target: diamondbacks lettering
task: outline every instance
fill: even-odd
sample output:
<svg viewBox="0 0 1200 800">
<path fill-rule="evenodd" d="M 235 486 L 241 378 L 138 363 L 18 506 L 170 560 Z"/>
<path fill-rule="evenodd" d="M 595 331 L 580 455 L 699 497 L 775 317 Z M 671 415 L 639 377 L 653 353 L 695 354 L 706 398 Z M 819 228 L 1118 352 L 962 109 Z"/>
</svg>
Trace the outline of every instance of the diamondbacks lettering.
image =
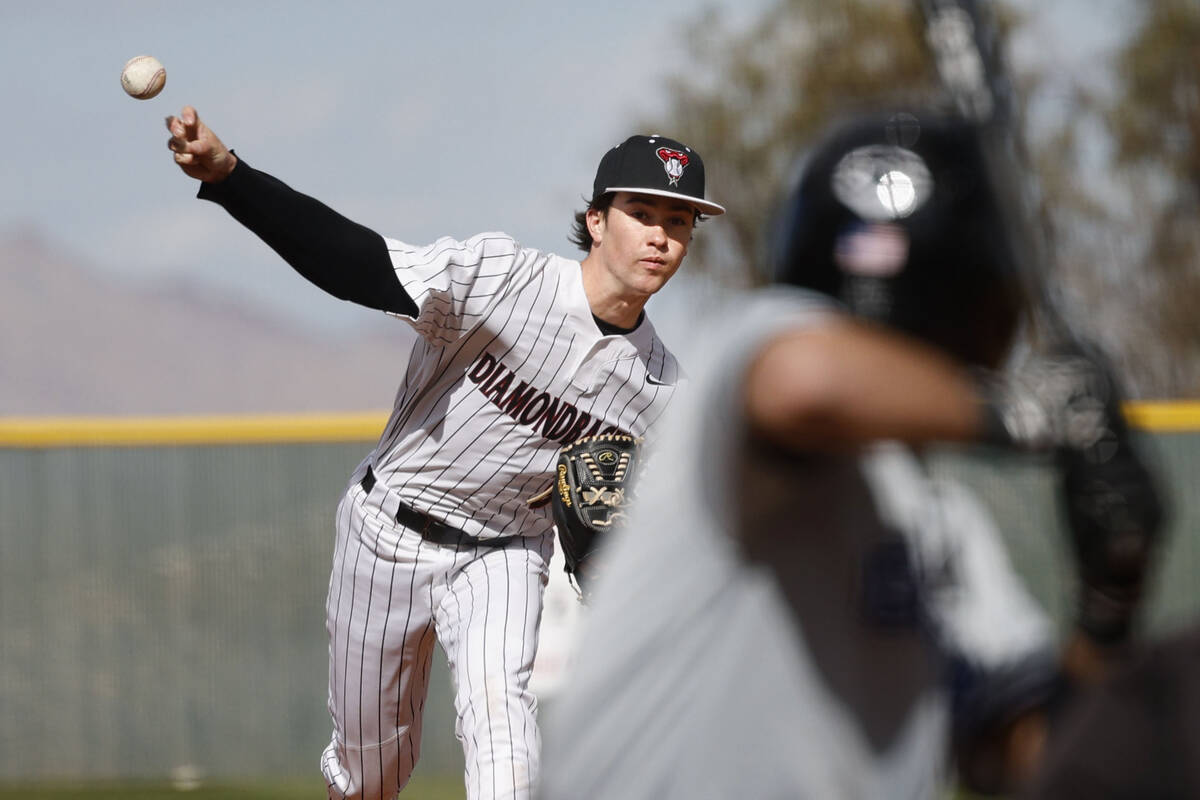
<svg viewBox="0 0 1200 800">
<path fill-rule="evenodd" d="M 570 403 L 520 379 L 515 373 L 490 354 L 483 353 L 469 370 L 467 377 L 502 412 L 522 425 L 538 430 L 544 438 L 567 443 L 588 435 L 615 433 L 630 435 L 613 424 L 605 426 L 603 419 L 593 417 Z"/>
</svg>

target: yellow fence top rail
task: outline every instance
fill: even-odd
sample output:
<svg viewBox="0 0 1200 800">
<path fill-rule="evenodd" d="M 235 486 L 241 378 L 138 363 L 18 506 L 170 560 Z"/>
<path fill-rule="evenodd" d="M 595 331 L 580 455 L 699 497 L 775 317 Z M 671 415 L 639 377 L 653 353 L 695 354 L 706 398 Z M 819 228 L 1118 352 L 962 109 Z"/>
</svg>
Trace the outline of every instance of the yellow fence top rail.
<svg viewBox="0 0 1200 800">
<path fill-rule="evenodd" d="M 375 441 L 379 436 L 387 420 L 387 412 L 238 415 L 212 415 L 133 417 L 89 416 L 0 417 L 0 448 L 34 448 L 112 446 L 152 446 Z M 1137 402 L 1126 405 L 1127 416 L 1136 428 L 1153 432 L 1200 432 L 1200 402 Z"/>
<path fill-rule="evenodd" d="M 1200 432 L 1200 402 L 1136 402 L 1126 404 L 1125 409 L 1126 415 L 1134 427 L 1148 431 L 1161 432 Z"/>
<path fill-rule="evenodd" d="M 355 413 L 262 415 L 127 417 L 72 416 L 66 417 L 0 417 L 0 447 L 13 448 L 86 447 L 91 446 L 145 446 L 374 441 L 382 431 L 388 416 L 386 412 L 362 412 Z"/>
</svg>

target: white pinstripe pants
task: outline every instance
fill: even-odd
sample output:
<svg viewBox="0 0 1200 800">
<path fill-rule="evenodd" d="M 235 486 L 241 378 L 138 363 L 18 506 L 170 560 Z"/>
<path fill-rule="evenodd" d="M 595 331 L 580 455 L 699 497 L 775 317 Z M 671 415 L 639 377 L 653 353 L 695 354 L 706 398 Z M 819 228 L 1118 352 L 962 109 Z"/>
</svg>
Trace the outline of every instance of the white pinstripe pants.
<svg viewBox="0 0 1200 800">
<path fill-rule="evenodd" d="M 432 544 L 394 522 L 396 496 L 378 483 L 368 496 L 355 479 L 340 503 L 336 519 L 336 542 L 326 610 L 329 639 L 329 706 L 335 732 L 320 761 L 331 799 L 359 798 L 389 800 L 405 786 L 419 757 L 422 721 L 435 638 L 445 650 L 455 686 L 456 734 L 464 749 L 467 796 L 472 800 L 529 797 L 538 773 L 540 742 L 536 721 L 536 699 L 528 689 L 537 643 L 537 633 L 552 546 L 551 534 L 514 541 L 498 548 L 468 547 L 460 549 Z"/>
</svg>

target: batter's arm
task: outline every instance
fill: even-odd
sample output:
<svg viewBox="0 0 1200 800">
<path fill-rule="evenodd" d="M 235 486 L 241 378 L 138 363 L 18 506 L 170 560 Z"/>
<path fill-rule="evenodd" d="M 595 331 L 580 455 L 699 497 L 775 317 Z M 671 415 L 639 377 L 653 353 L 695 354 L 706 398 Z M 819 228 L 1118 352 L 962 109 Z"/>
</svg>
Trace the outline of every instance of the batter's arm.
<svg viewBox="0 0 1200 800">
<path fill-rule="evenodd" d="M 215 202 L 267 244 L 304 277 L 336 297 L 373 308 L 411 316 L 417 315 L 417 307 L 397 278 L 383 237 L 369 228 L 350 220 L 327 206 L 263 172 L 255 169 L 234 154 L 201 122 L 193 107 L 185 107 L 180 118 L 168 117 L 167 126 L 172 135 L 169 144 L 183 172 L 202 181 L 197 197 Z"/>
<path fill-rule="evenodd" d="M 749 424 L 756 434 L 797 450 L 844 450 L 881 438 L 917 443 L 928 441 L 973 441 L 982 434 L 981 404 L 974 378 L 960 365 L 930 346 L 851 319 L 836 319 L 820 325 L 808 325 L 780 334 L 765 344 L 751 364 L 745 379 L 744 402 Z"/>
</svg>

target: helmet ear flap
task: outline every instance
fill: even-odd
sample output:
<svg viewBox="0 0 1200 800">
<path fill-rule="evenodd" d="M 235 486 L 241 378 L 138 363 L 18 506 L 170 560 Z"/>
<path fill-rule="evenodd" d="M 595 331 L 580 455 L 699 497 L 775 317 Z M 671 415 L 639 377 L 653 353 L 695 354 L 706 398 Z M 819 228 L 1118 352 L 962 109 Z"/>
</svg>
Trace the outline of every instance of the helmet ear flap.
<svg viewBox="0 0 1200 800">
<path fill-rule="evenodd" d="M 799 244 L 807 237 L 797 229 L 808 218 L 798 183 L 794 181 L 791 187 L 775 210 L 767 228 L 768 233 L 766 244 L 769 279 L 771 283 L 798 285 L 805 285 L 795 268 L 797 264 Z"/>
<path fill-rule="evenodd" d="M 812 289 L 840 299 L 840 282 L 829 258 L 834 246 L 831 223 L 837 208 L 830 204 L 831 195 L 813 189 L 825 171 L 821 168 L 819 148 L 802 159 L 788 190 L 776 211 L 769 226 L 768 247 L 768 261 L 771 282 Z"/>
</svg>

